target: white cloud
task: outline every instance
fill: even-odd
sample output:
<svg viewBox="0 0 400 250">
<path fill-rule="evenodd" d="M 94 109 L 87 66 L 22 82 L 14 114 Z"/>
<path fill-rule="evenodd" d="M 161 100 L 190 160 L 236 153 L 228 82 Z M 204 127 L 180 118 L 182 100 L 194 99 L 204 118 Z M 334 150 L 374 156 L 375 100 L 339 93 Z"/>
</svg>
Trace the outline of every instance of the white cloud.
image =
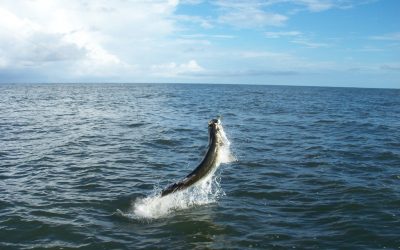
<svg viewBox="0 0 400 250">
<path fill-rule="evenodd" d="M 282 4 L 288 4 L 292 5 L 292 14 L 302 10 L 306 10 L 312 12 L 320 12 L 325 11 L 336 8 L 339 9 L 350 9 L 355 7 L 355 6 L 367 4 L 378 1 L 379 0 L 266 0 L 260 3 L 264 4 L 262 5 L 270 6 Z M 305 9 L 300 9 L 294 6 L 299 6 Z"/>
<path fill-rule="evenodd" d="M 191 60 L 186 63 L 176 64 L 178 63 L 173 62 L 162 64 L 155 65 L 151 66 L 151 69 L 154 75 L 168 77 L 186 76 L 190 76 L 191 74 L 198 73 L 204 71 L 204 68 L 199 65 L 196 60 Z"/>
<path fill-rule="evenodd" d="M 328 0 L 297 0 L 296 3 L 299 4 L 305 5 L 308 9 L 309 10 L 313 12 L 318 12 L 327 10 L 332 8 L 335 6 L 333 2 Z"/>
<path fill-rule="evenodd" d="M 116 75 L 123 72 L 127 75 L 132 75 L 140 62 L 149 53 L 160 48 L 166 37 L 176 30 L 176 26 L 172 17 L 178 1 L 174 0 L 166 1 L 157 0 L 151 1 L 115 1 L 111 3 L 104 0 L 94 1 L 40 0 L 30 1 L 26 0 L 16 1 L 3 1 L 0 5 L 0 60 L 2 68 L 19 69 L 30 67 L 39 68 L 51 64 L 60 64 L 62 75 L 81 76 L 87 74 L 94 76 Z"/>
<path fill-rule="evenodd" d="M 237 70 L 225 70 L 217 71 L 219 70 L 209 71 L 205 71 L 199 72 L 194 74 L 194 76 L 201 77 L 219 77 L 226 78 L 247 77 L 272 76 L 291 76 L 299 74 L 299 72 L 288 70 L 284 70 L 264 69 L 241 69 Z"/>
<path fill-rule="evenodd" d="M 0 69 L 5 68 L 7 65 L 8 67 L 8 62 L 7 61 L 4 57 L 0 56 Z"/>
<path fill-rule="evenodd" d="M 331 47 L 332 45 L 327 43 L 323 43 L 313 42 L 307 39 L 301 38 L 291 41 L 293 43 L 305 46 L 305 47 L 313 49 L 320 48 L 324 48 Z"/>
<path fill-rule="evenodd" d="M 370 37 L 370 39 L 374 40 L 389 41 L 400 41 L 400 32 L 394 32 L 396 33 L 392 33 L 380 35 Z"/>
<path fill-rule="evenodd" d="M 182 0 L 179 2 L 183 4 L 196 5 L 204 2 L 204 0 Z"/>
<path fill-rule="evenodd" d="M 276 32 L 265 32 L 265 36 L 268 38 L 274 39 L 283 38 L 289 38 L 292 40 L 289 42 L 296 44 L 301 45 L 307 48 L 325 48 L 330 47 L 333 45 L 328 43 L 314 42 L 312 41 L 311 36 L 299 31 L 278 31 Z"/>
<path fill-rule="evenodd" d="M 302 32 L 296 31 L 282 31 L 278 32 L 265 32 L 266 37 L 269 38 L 273 38 L 290 37 L 296 37 L 302 35 Z"/>
<path fill-rule="evenodd" d="M 66 41 L 64 36 L 62 34 L 49 32 L 41 25 L 26 18 L 21 18 L 9 11 L 0 7 L 0 25 L 1 29 L 0 34 L 0 50 L 4 61 L 9 61 L 8 65 L 14 65 L 14 67 L 35 66 L 40 66 L 42 63 L 77 59 L 85 57 L 86 53 L 86 49 L 84 47 L 80 47 L 73 43 Z"/>
<path fill-rule="evenodd" d="M 273 52 L 267 51 L 241 51 L 243 52 L 239 52 L 239 56 L 243 58 L 266 58 L 272 60 L 281 61 L 285 61 L 289 59 L 292 59 L 293 57 L 292 55 L 284 53 Z"/>
<path fill-rule="evenodd" d="M 358 51 L 365 52 L 369 52 L 367 53 L 374 52 L 383 52 L 387 50 L 385 48 L 368 45 L 364 45 L 366 46 L 362 46 Z"/>
<path fill-rule="evenodd" d="M 220 17 L 220 22 L 239 27 L 246 28 L 261 28 L 265 26 L 281 26 L 287 19 L 287 17 L 283 15 L 272 13 L 266 13 L 253 9 L 247 9 L 247 10 L 228 13 Z"/>
<path fill-rule="evenodd" d="M 263 6 L 260 2 L 256 1 L 248 1 L 244 2 L 240 1 L 231 1 L 221 0 L 216 3 L 219 7 L 222 13 L 219 17 L 219 22 L 230 25 L 243 28 L 261 28 L 267 26 L 281 26 L 286 22 L 288 18 L 284 15 L 263 10 Z"/>
<path fill-rule="evenodd" d="M 384 70 L 395 71 L 400 72 L 400 63 L 394 63 L 390 64 L 385 64 L 381 66 L 381 69 Z"/>
<path fill-rule="evenodd" d="M 365 4 L 376 0 L 361 0 L 357 1 L 351 0 L 250 0 L 246 1 L 232 0 L 217 0 L 214 4 L 219 7 L 220 13 L 218 20 L 221 23 L 241 28 L 262 28 L 268 26 L 280 26 L 285 25 L 289 18 L 287 13 L 295 13 L 299 11 L 320 12 L 336 8 L 343 9 L 348 9 L 361 4 Z M 276 6 L 285 5 L 288 11 L 284 15 L 280 12 L 276 11 Z"/>
<path fill-rule="evenodd" d="M 209 18 L 197 16 L 181 15 L 179 15 L 175 17 L 175 20 L 181 21 L 182 22 L 191 23 L 195 25 L 200 25 L 202 28 L 206 29 L 210 29 L 214 27 L 213 21 Z"/>
</svg>

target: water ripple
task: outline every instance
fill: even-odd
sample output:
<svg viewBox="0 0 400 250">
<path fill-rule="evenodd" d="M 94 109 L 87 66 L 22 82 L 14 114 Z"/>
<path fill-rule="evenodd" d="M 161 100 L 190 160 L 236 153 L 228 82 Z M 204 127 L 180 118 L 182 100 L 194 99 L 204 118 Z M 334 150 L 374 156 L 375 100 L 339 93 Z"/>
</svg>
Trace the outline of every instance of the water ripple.
<svg viewBox="0 0 400 250">
<path fill-rule="evenodd" d="M 174 249 L 271 249 L 275 248 L 326 249 L 398 249 L 400 245 L 399 235 L 400 221 L 400 146 L 400 114 L 396 107 L 400 107 L 400 94 L 398 90 L 228 85 L 88 84 L 65 84 L 27 85 L 0 85 L 0 248 L 5 249 L 147 249 L 168 247 Z M 162 187 L 188 173 L 202 159 L 207 143 L 207 120 L 220 114 L 224 116 L 223 121 L 238 162 L 222 165 L 219 174 L 220 191 L 225 194 L 213 202 L 177 211 L 166 217 L 149 221 L 130 219 L 116 215 L 117 210 L 128 211 L 134 202 L 154 194 Z"/>
</svg>

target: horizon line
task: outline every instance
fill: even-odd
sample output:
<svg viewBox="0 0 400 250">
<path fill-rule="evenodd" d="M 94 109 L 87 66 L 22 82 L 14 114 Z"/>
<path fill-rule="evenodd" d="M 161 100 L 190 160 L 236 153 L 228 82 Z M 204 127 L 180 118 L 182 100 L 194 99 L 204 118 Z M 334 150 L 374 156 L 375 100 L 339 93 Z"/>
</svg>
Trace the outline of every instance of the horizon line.
<svg viewBox="0 0 400 250">
<path fill-rule="evenodd" d="M 178 84 L 185 85 L 227 85 L 250 86 L 263 86 L 280 87 L 278 86 L 287 87 L 307 87 L 328 88 L 343 88 L 366 89 L 378 89 L 399 90 L 400 87 L 396 88 L 397 87 L 386 87 L 356 86 L 352 86 L 350 85 L 346 86 L 324 85 L 310 85 L 302 84 L 298 85 L 294 84 L 281 84 L 259 83 L 235 83 L 213 82 L 215 83 L 205 82 L 110 82 L 87 82 L 81 81 L 83 82 L 0 82 L 0 86 L 3 85 L 35 85 L 68 84 L 74 85 L 77 84 L 130 84 L 135 85 L 135 84 L 139 85 L 152 84 L 160 84 L 171 85 L 175 84 L 180 85 Z"/>
</svg>

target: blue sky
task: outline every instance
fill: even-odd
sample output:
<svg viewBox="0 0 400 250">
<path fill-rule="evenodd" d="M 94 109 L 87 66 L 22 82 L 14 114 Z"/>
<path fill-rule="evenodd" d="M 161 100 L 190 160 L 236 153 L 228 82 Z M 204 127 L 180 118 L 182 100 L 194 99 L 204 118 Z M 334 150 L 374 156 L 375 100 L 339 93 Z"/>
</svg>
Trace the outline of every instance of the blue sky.
<svg viewBox="0 0 400 250">
<path fill-rule="evenodd" d="M 245 1 L 225 0 L 208 1 L 194 0 L 145 1 L 141 0 L 124 1 L 54 0 L 2 0 L 0 4 L 0 82 L 165 82 L 220 83 L 371 87 L 400 88 L 400 0 L 249 0 Z"/>
</svg>

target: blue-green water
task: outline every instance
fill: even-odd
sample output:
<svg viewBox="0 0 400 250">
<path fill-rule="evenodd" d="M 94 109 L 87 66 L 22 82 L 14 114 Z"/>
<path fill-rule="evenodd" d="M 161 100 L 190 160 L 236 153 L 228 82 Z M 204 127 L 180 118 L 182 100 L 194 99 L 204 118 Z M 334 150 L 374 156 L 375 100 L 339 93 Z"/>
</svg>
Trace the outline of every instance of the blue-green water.
<svg viewBox="0 0 400 250">
<path fill-rule="evenodd" d="M 367 249 L 400 249 L 400 90 L 224 85 L 59 84 L 29 85 L 0 85 L 0 249 L 7 249 L 164 249 L 286 249 L 290 248 L 309 249 Z M 216 193 L 211 193 L 208 201 L 180 204 L 157 218 L 142 218 L 135 216 L 134 207 L 146 197 L 155 197 L 160 189 L 188 174 L 201 160 L 207 145 L 207 120 L 223 114 L 223 124 L 237 161 L 221 165 L 217 174 Z M 147 207 L 154 212 L 158 207 Z"/>
</svg>

